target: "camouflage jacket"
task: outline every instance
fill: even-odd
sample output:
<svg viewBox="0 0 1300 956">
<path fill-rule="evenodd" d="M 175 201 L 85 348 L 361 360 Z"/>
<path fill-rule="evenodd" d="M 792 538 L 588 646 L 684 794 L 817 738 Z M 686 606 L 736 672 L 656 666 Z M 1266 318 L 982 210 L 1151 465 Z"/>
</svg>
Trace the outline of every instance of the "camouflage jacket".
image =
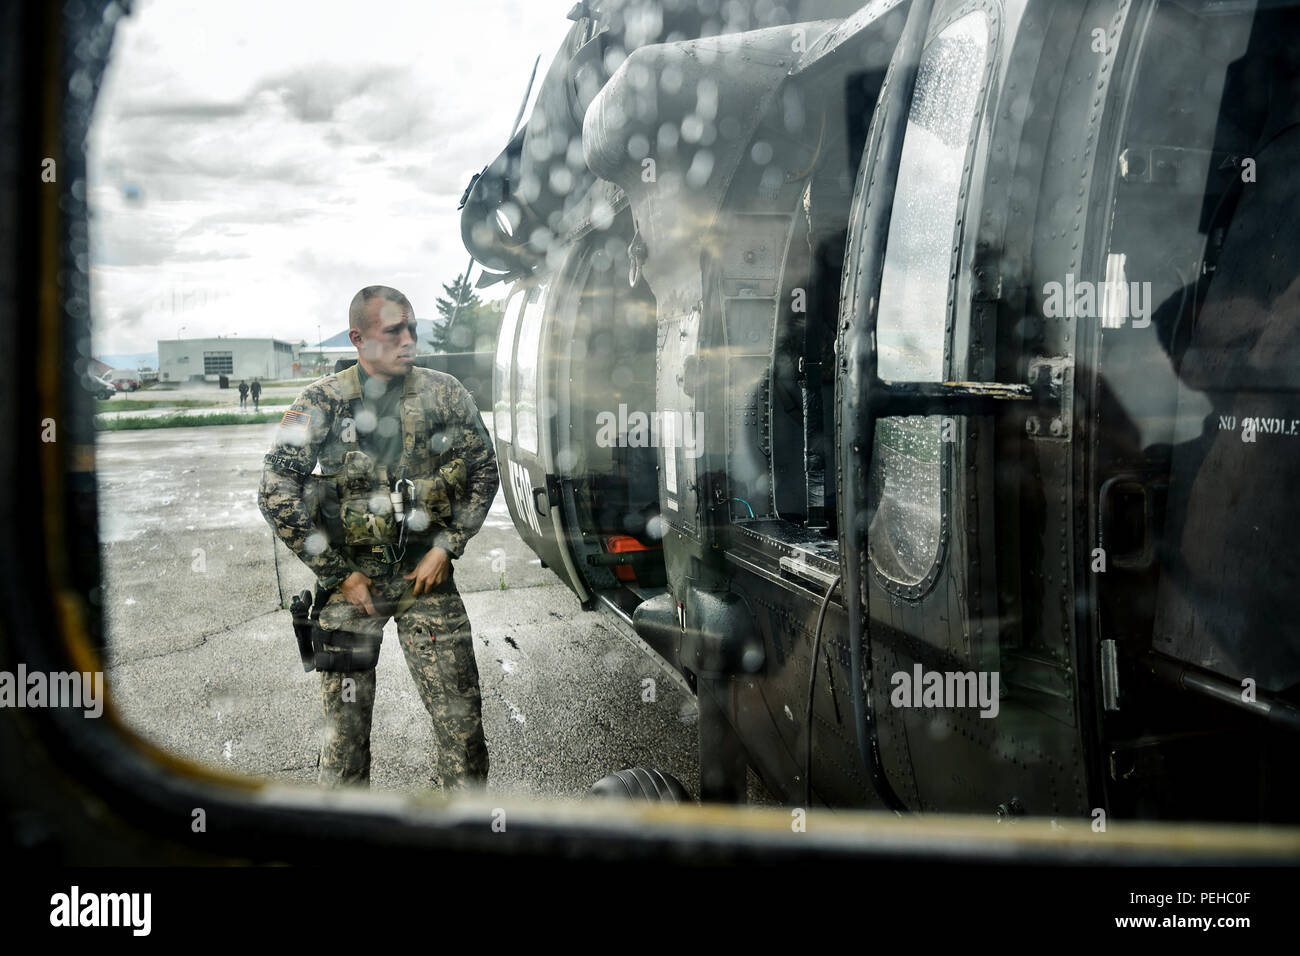
<svg viewBox="0 0 1300 956">
<path fill-rule="evenodd" d="M 339 473 L 346 453 L 357 448 L 352 404 L 361 396 L 356 367 L 323 378 L 306 387 L 283 418 L 265 462 L 259 492 L 259 508 L 280 539 L 324 582 L 335 583 L 353 570 L 344 552 L 330 545 L 324 529 L 316 526 L 306 499 L 307 484 L 318 463 L 324 476 Z M 500 483 L 492 443 L 470 393 L 452 375 L 414 366 L 405 377 L 401 402 L 402 456 L 398 474 L 411 479 L 435 479 L 441 466 L 453 459 L 463 460 L 467 478 L 465 494 L 452 498 L 450 515 L 433 536 L 432 545 L 446 550 L 454 558 L 462 556 L 467 540 L 480 530 Z"/>
</svg>

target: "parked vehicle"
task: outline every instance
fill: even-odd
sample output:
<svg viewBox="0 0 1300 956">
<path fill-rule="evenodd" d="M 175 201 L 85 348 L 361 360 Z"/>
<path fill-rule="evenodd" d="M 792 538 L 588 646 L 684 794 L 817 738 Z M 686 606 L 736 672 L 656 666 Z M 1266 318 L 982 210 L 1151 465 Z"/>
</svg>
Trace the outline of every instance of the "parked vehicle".
<svg viewBox="0 0 1300 956">
<path fill-rule="evenodd" d="M 110 399 L 117 393 L 114 384 L 86 373 L 83 376 L 83 383 L 87 390 L 91 392 L 97 399 L 102 400 Z"/>
</svg>

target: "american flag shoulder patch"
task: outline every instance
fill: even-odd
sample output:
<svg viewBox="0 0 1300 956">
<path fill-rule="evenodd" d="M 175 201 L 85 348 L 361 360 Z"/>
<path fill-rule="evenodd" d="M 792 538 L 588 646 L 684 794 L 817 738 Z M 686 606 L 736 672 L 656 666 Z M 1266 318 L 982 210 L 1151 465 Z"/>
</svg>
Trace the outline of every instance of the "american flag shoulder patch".
<svg viewBox="0 0 1300 956">
<path fill-rule="evenodd" d="M 285 412 L 280 423 L 282 427 L 308 427 L 310 423 L 310 413 L 290 409 Z"/>
</svg>

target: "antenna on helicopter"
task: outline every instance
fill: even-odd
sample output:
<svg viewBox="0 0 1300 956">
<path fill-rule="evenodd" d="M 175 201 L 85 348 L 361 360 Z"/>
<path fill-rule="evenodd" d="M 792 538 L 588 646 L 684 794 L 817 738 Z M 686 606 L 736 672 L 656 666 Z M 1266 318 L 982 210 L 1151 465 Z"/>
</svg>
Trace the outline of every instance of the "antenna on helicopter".
<svg viewBox="0 0 1300 956">
<path fill-rule="evenodd" d="M 522 99 L 510 132 L 507 142 L 513 140 L 523 119 L 534 84 L 541 57 L 540 53 L 535 59 L 525 93 Z M 453 305 L 452 314 L 448 321 L 447 329 L 449 334 L 453 327 L 459 310 L 460 300 L 459 295 Z M 470 279 L 475 259 L 471 255 L 465 273 L 464 286 L 467 290 L 472 288 Z M 463 208 L 467 201 L 475 183 L 482 173 L 472 179 L 460 201 L 459 208 Z"/>
<path fill-rule="evenodd" d="M 524 96 L 521 102 L 508 139 L 512 139 L 517 132 L 525 111 L 535 80 L 537 70 L 540 63 L 540 53 L 535 60 Z"/>
</svg>

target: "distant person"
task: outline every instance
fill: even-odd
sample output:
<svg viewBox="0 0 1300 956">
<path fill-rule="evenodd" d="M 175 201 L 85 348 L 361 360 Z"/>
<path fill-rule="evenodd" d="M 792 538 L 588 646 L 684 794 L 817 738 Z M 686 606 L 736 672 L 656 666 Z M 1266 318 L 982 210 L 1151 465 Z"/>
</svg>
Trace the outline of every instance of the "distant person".
<svg viewBox="0 0 1300 956">
<path fill-rule="evenodd" d="M 250 387 L 251 396 L 254 404 L 255 411 L 261 410 L 259 401 L 262 388 L 259 380 L 254 379 Z"/>
<path fill-rule="evenodd" d="M 249 387 L 246 381 L 241 380 L 238 386 L 238 388 L 240 399 L 240 407 L 244 408 L 246 404 L 246 400 L 249 392 Z"/>
</svg>

